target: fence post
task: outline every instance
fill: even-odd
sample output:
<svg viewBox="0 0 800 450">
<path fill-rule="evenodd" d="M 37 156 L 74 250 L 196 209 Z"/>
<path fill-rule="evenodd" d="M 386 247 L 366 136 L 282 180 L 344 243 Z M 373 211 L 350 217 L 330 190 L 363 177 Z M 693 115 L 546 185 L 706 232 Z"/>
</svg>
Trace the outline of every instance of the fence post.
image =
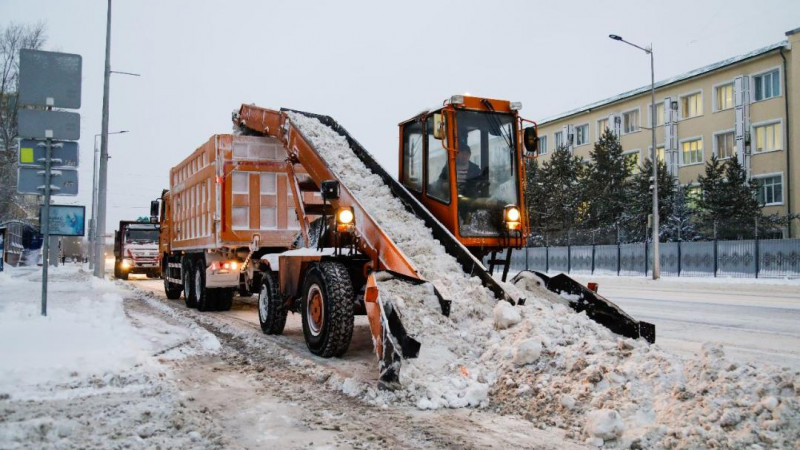
<svg viewBox="0 0 800 450">
<path fill-rule="evenodd" d="M 713 242 L 713 258 L 714 260 L 713 265 L 713 269 L 714 277 L 717 277 L 718 265 L 718 240 L 715 236 L 715 238 Z"/>
<path fill-rule="evenodd" d="M 645 256 L 644 261 L 645 270 L 644 272 L 644 276 L 647 277 L 648 265 L 648 245 L 646 241 L 645 240 L 644 247 L 644 252 Z"/>
<path fill-rule="evenodd" d="M 545 248 L 545 274 L 549 273 L 549 246 L 548 244 Z"/>
<path fill-rule="evenodd" d="M 617 244 L 617 276 L 621 275 L 620 274 L 621 268 L 621 250 L 619 242 Z"/>
<path fill-rule="evenodd" d="M 759 236 L 756 236 L 755 243 L 755 278 L 759 278 L 760 266 L 760 241 L 758 237 Z"/>
<path fill-rule="evenodd" d="M 677 242 L 677 276 L 680 277 L 681 275 L 681 261 L 682 257 L 681 246 L 681 242 L 679 239 Z"/>
<path fill-rule="evenodd" d="M 595 266 L 595 258 L 596 254 L 595 249 L 595 244 L 592 244 L 592 251 L 591 268 L 591 272 L 592 276 L 594 274 Z"/>
<path fill-rule="evenodd" d="M 525 270 L 527 271 L 531 270 L 529 268 L 529 264 L 528 260 L 529 256 L 528 257 L 530 247 L 526 246 L 525 249 Z"/>
<path fill-rule="evenodd" d="M 568 259 L 567 264 L 568 262 L 567 268 L 567 272 L 568 274 L 571 273 L 571 245 L 568 244 L 568 249 L 567 247 L 568 252 L 567 257 L 568 255 Z"/>
</svg>

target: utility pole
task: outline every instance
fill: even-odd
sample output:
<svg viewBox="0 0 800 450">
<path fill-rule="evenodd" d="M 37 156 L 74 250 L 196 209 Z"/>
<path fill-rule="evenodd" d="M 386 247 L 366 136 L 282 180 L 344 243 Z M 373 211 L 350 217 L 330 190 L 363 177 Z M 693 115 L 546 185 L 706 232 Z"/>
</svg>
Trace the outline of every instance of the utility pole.
<svg viewBox="0 0 800 450">
<path fill-rule="evenodd" d="M 111 28 L 111 0 L 108 0 L 104 81 L 104 90 L 102 116 L 101 141 L 101 150 L 99 163 L 98 182 L 97 215 L 95 240 L 94 244 L 95 252 L 95 264 L 94 273 L 95 277 L 104 278 L 105 274 L 105 257 L 104 253 L 106 217 L 107 164 L 108 156 L 108 147 L 109 95 L 110 71 L 110 50 Z"/>
</svg>

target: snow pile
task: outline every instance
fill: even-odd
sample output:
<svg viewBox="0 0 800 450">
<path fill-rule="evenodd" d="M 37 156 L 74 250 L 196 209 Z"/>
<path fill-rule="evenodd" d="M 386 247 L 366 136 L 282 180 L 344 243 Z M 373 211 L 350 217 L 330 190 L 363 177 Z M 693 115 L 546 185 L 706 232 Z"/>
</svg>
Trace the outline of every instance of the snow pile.
<svg viewBox="0 0 800 450">
<path fill-rule="evenodd" d="M 123 290 L 110 281 L 97 279 L 77 266 L 50 268 L 48 295 L 47 316 L 41 316 L 41 267 L 12 268 L 0 273 L 0 339 L 3 343 L 0 349 L 0 394 L 10 394 L 13 399 L 35 397 L 41 392 L 42 386 L 75 381 L 89 377 L 116 374 L 147 363 L 153 348 L 152 342 L 131 324 L 123 309 Z"/>
<path fill-rule="evenodd" d="M 623 339 L 565 305 L 569 299 L 559 299 L 542 288 L 539 280 L 529 277 L 509 289 L 522 291 L 528 302 L 522 308 L 498 303 L 476 278 L 468 278 L 420 220 L 409 214 L 377 175 L 371 173 L 352 152 L 344 138 L 315 119 L 292 113 L 288 114 L 347 187 L 428 281 L 432 282 L 445 298 L 453 300 L 450 319 L 442 316 L 430 285 L 414 286 L 393 279 L 379 282 L 381 296 L 397 306 L 405 328 L 423 344 L 418 359 L 405 360 L 400 374 L 403 391 L 379 393 L 338 383 L 351 394 L 370 392 L 369 398 L 377 402 L 408 401 L 423 409 L 443 407 L 486 406 L 510 414 L 520 414 L 541 426 L 555 426 L 567 430 L 568 437 L 594 445 L 643 448 L 660 447 L 700 447 L 789 446 L 800 437 L 800 374 L 786 370 L 735 365 L 726 361 L 720 348 L 709 347 L 700 359 L 686 362 L 640 340 Z"/>
</svg>

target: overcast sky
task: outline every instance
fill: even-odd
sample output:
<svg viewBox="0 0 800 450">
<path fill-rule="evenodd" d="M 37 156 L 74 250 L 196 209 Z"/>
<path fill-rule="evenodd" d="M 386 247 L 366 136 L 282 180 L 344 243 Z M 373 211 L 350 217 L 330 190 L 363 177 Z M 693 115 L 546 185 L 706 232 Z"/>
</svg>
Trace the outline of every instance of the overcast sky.
<svg viewBox="0 0 800 450">
<path fill-rule="evenodd" d="M 784 40 L 786 31 L 800 27 L 800 0 L 640 1 L 346 1 L 288 1 L 112 0 L 111 70 L 141 73 L 141 77 L 111 75 L 110 131 L 131 130 L 126 134 L 109 137 L 108 233 L 122 220 L 147 215 L 149 202 L 168 186 L 168 170 L 214 134 L 231 132 L 231 112 L 244 102 L 271 108 L 287 107 L 333 116 L 393 174 L 397 172 L 397 123 L 459 92 L 523 102 L 523 116 L 537 120 L 650 83 L 649 57 L 642 52 L 606 37 L 614 33 L 642 46 L 654 44 L 656 81 Z M 91 206 L 93 136 L 101 131 L 106 0 L 0 0 L 0 24 L 46 22 L 48 39 L 44 49 L 79 54 L 83 57 L 80 196 L 58 200 Z"/>
</svg>

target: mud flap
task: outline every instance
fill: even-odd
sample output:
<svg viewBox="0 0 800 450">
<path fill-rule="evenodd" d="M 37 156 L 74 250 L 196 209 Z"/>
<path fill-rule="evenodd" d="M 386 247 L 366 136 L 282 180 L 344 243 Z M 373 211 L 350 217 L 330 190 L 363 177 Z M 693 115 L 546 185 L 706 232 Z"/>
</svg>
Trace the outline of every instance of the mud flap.
<svg viewBox="0 0 800 450">
<path fill-rule="evenodd" d="M 647 322 L 636 320 L 626 313 L 618 306 L 606 298 L 601 296 L 564 274 L 560 274 L 550 278 L 541 272 L 533 271 L 533 273 L 543 280 L 547 289 L 558 294 L 565 293 L 578 298 L 569 298 L 570 306 L 577 312 L 585 311 L 588 317 L 606 327 L 613 332 L 634 339 L 641 337 L 654 344 L 656 335 L 655 325 Z M 512 283 L 517 279 L 518 275 L 512 281 Z"/>
</svg>

